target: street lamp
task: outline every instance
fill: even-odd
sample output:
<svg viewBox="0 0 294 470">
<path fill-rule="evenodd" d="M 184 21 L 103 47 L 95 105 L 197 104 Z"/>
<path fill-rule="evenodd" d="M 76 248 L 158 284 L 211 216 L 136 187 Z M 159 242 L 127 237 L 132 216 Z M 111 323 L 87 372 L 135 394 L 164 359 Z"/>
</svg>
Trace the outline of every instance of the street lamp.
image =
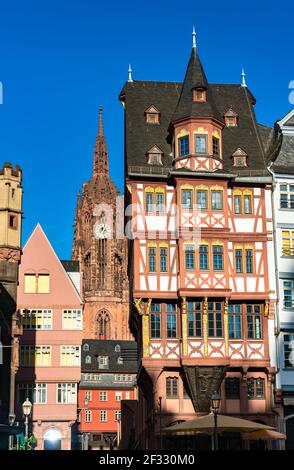
<svg viewBox="0 0 294 470">
<path fill-rule="evenodd" d="M 25 445 L 27 451 L 28 432 L 28 419 L 31 413 L 32 408 L 32 404 L 28 398 L 26 398 L 22 405 L 23 414 L 25 418 Z"/>
<path fill-rule="evenodd" d="M 217 417 L 220 406 L 221 399 L 220 394 L 215 391 L 211 398 L 211 409 L 214 415 L 214 425 L 213 444 L 213 450 L 218 450 L 218 442 L 217 423 Z"/>
</svg>

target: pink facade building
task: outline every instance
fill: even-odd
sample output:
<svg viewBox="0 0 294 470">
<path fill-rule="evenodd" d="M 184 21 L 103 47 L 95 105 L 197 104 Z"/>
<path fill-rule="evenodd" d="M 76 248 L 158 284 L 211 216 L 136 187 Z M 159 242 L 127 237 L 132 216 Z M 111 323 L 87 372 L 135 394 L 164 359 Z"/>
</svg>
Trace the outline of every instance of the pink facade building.
<svg viewBox="0 0 294 470">
<path fill-rule="evenodd" d="M 80 279 L 78 262 L 72 261 L 60 261 L 40 225 L 38 224 L 25 245 L 19 273 L 18 300 L 18 308 L 21 314 L 23 330 L 23 335 L 20 340 L 19 350 L 20 366 L 16 380 L 16 409 L 18 420 L 22 419 L 21 405 L 27 397 L 32 401 L 33 405 L 30 423 L 30 430 L 37 439 L 37 450 L 55 449 L 68 450 L 73 448 L 77 416 L 77 390 L 80 377 L 80 362 L 82 335 L 82 301 L 79 293 L 80 287 Z"/>
</svg>

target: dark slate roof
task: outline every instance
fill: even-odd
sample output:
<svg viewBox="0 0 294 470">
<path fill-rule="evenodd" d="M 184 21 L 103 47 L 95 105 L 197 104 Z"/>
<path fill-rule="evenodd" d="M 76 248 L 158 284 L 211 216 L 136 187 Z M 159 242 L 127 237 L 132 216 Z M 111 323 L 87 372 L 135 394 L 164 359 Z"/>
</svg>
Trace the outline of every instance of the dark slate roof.
<svg viewBox="0 0 294 470">
<path fill-rule="evenodd" d="M 213 84 L 211 87 L 215 103 L 221 115 L 222 115 L 231 107 L 238 115 L 237 127 L 224 127 L 222 132 L 223 146 L 223 153 L 224 169 L 243 174 L 268 175 L 266 168 L 266 163 L 263 145 L 256 119 L 253 104 L 256 100 L 248 89 L 237 84 Z M 235 168 L 232 164 L 232 155 L 239 146 L 248 156 L 248 167 L 242 168 Z"/>
<path fill-rule="evenodd" d="M 288 126 L 292 126 L 290 127 L 294 126 L 294 114 L 293 117 L 292 115 L 288 121 L 285 121 L 287 122 L 283 125 Z"/>
<path fill-rule="evenodd" d="M 206 76 L 199 58 L 196 48 L 192 48 L 190 60 L 187 69 L 182 88 L 180 97 L 174 113 L 172 117 L 172 121 L 176 121 L 185 118 L 193 116 L 198 116 L 213 117 L 221 121 L 224 120 L 215 106 L 213 99 L 211 88 L 208 83 Z M 193 89 L 198 87 L 204 88 L 206 90 L 206 102 L 195 102 L 193 99 Z"/>
<path fill-rule="evenodd" d="M 187 110 L 183 111 L 188 93 L 193 103 L 191 88 L 195 82 L 186 75 L 186 80 L 187 90 L 182 83 L 168 82 L 135 81 L 126 83 L 120 95 L 121 99 L 125 101 L 125 131 L 126 153 L 126 171 L 127 175 L 134 173 L 166 173 L 173 168 L 172 144 L 170 130 L 171 121 L 177 117 L 178 110 L 182 115 L 193 112 L 193 104 L 187 105 Z M 243 175 L 270 176 L 266 168 L 267 163 L 263 143 L 266 135 L 269 131 L 265 130 L 257 124 L 254 109 L 255 98 L 247 88 L 237 84 L 207 84 L 208 101 L 211 108 L 209 112 L 205 109 L 204 114 L 215 113 L 222 119 L 226 111 L 231 107 L 238 115 L 238 127 L 223 127 L 223 150 L 224 170 Z M 163 152 L 163 167 L 157 167 L 147 164 L 146 154 L 156 144 Z M 231 157 L 235 150 L 240 147 L 248 154 L 248 168 L 233 168 Z M 160 123 L 155 125 L 146 123 L 144 112 L 153 103 L 160 111 Z M 199 60 L 198 66 L 204 81 L 206 78 Z M 192 53 L 189 64 L 194 61 Z M 195 106 L 203 103 L 194 103 Z"/>
<path fill-rule="evenodd" d="M 126 113 L 126 142 L 128 158 L 128 165 L 150 167 L 147 163 L 147 152 L 156 144 L 163 152 L 162 164 L 164 168 L 171 168 L 173 157 L 170 156 L 171 150 L 171 142 L 168 129 L 170 124 L 171 118 L 179 98 L 182 84 L 171 82 L 132 81 L 126 84 L 121 94 L 126 93 L 127 100 Z M 160 124 L 146 124 L 146 119 L 144 112 L 151 104 L 155 105 L 160 111 Z"/>
<path fill-rule="evenodd" d="M 276 134 L 275 129 L 261 124 L 258 124 L 259 133 L 262 141 L 266 157 L 266 161 L 267 160 L 269 159 L 274 148 L 276 143 Z"/>
<path fill-rule="evenodd" d="M 294 135 L 287 135 L 283 134 L 281 138 L 281 145 L 278 153 L 276 157 L 273 162 L 272 169 L 275 173 L 284 174 L 294 174 Z M 288 126 L 288 121 L 286 125 Z"/>
<path fill-rule="evenodd" d="M 79 261 L 73 260 L 61 260 L 61 262 L 64 268 L 67 272 L 79 272 Z"/>
<path fill-rule="evenodd" d="M 85 339 L 82 343 L 82 351 L 81 366 L 82 372 L 116 372 L 120 373 L 133 372 L 137 372 L 137 343 L 134 341 L 112 340 L 89 340 Z M 103 369 L 98 368 L 98 356 L 109 356 L 109 368 Z M 91 363 L 89 364 L 85 362 L 86 356 L 91 356 Z M 89 344 L 89 351 L 84 351 L 84 345 Z M 120 352 L 116 352 L 115 348 L 118 344 L 120 347 Z M 118 363 L 118 358 L 122 358 L 123 362 L 122 364 Z"/>
</svg>

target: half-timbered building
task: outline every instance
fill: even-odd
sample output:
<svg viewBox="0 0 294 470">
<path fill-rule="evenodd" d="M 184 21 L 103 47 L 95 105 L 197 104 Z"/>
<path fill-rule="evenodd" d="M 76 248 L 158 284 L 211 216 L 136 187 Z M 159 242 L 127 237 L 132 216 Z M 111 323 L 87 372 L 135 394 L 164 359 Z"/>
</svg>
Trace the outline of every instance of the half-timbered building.
<svg viewBox="0 0 294 470">
<path fill-rule="evenodd" d="M 244 72 L 241 84 L 210 84 L 207 79 L 193 37 L 193 47 L 183 83 L 132 80 L 131 74 L 119 97 L 125 110 L 125 167 L 126 179 L 125 198 L 129 244 L 129 276 L 132 301 L 130 327 L 138 342 L 140 361 L 138 377 L 139 395 L 135 446 L 144 449 L 159 447 L 162 443 L 168 448 L 185 445 L 163 439 L 162 432 L 165 426 L 209 412 L 211 395 L 218 389 L 221 394 L 221 413 L 245 417 L 274 425 L 272 382 L 274 368 L 270 362 L 268 331 L 273 331 L 275 295 L 271 198 L 271 176 L 267 169 L 266 154 L 263 142 L 267 129 L 257 123 L 254 110 L 255 98 L 246 86 Z"/>
</svg>

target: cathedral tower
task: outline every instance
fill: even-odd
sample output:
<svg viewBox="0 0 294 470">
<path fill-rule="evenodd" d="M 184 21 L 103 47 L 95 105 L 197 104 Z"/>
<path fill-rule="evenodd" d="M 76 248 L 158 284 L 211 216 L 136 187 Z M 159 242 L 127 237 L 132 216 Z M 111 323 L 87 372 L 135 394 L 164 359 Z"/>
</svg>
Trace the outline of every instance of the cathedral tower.
<svg viewBox="0 0 294 470">
<path fill-rule="evenodd" d="M 83 279 L 82 295 L 85 303 L 84 312 L 84 338 L 91 339 L 114 339 L 127 340 L 132 338 L 128 326 L 129 296 L 127 270 L 127 242 L 125 238 L 119 236 L 122 227 L 119 222 L 123 223 L 123 200 L 109 175 L 108 150 L 103 128 L 102 106 L 100 107 L 98 133 L 94 148 L 93 169 L 92 176 L 88 182 L 83 185 L 82 192 L 78 194 L 76 212 L 74 224 L 74 237 L 72 255 L 72 259 L 79 261 Z"/>
<path fill-rule="evenodd" d="M 14 399 L 15 377 L 18 367 L 18 351 L 19 337 L 21 333 L 20 319 L 18 314 L 16 305 L 18 274 L 19 265 L 21 257 L 22 200 L 22 170 L 17 164 L 14 169 L 11 164 L 6 162 L 0 170 L 0 380 L 1 384 L 0 391 L 0 425 L 12 424 L 15 417 L 14 412 Z M 4 427 L 0 437 L 0 449 L 7 448 L 7 442 L 8 432 L 6 432 Z"/>
</svg>

